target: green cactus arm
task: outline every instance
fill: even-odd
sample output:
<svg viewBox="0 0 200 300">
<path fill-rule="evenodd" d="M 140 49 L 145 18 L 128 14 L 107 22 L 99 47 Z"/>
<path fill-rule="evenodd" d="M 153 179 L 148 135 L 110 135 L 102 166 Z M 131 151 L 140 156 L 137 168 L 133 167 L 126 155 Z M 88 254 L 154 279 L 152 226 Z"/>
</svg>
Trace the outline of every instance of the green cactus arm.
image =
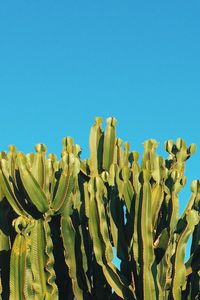
<svg viewBox="0 0 200 300">
<path fill-rule="evenodd" d="M 101 128 L 102 120 L 101 118 L 96 118 L 95 120 L 95 124 L 91 127 L 90 134 L 89 142 L 90 148 L 90 153 L 89 164 L 91 172 L 91 175 L 93 175 L 97 174 L 101 163 L 101 157 L 99 157 L 99 152 L 101 145 L 101 141 L 103 137 L 103 133 Z"/>
<path fill-rule="evenodd" d="M 155 165 L 157 157 L 156 151 L 157 145 L 158 147 L 158 142 L 156 140 L 152 139 L 145 141 L 143 145 L 144 145 L 144 151 L 142 161 L 142 169 L 146 169 L 152 172 L 155 170 Z"/>
<path fill-rule="evenodd" d="M 72 152 L 73 144 L 74 146 L 74 141 L 72 137 L 68 136 L 66 138 L 65 136 L 62 140 L 63 149 L 62 150 L 62 154 L 65 153 L 70 153 Z"/>
<path fill-rule="evenodd" d="M 74 228 L 76 232 L 75 237 L 75 244 L 76 262 L 77 266 L 79 266 L 77 269 L 77 277 L 80 283 L 80 287 L 82 288 L 84 297 L 88 297 L 91 293 L 91 283 L 89 279 L 87 274 L 88 270 L 88 254 L 89 256 L 88 249 L 89 251 L 88 247 L 89 246 L 84 243 L 84 239 L 86 236 L 86 231 L 88 235 L 88 227 L 84 228 L 84 226 L 81 222 L 80 213 L 79 209 L 75 207 L 74 203 L 79 201 L 73 199 L 73 218 L 75 218 L 73 222 Z M 78 199 L 77 192 L 71 197 L 74 198 Z"/>
<path fill-rule="evenodd" d="M 131 286 L 126 286 L 122 281 L 117 271 L 117 269 L 113 264 L 109 263 L 107 265 L 105 264 L 102 265 L 103 272 L 106 279 L 109 284 L 118 296 L 122 298 L 123 299 L 130 300 L 134 300 L 136 299 L 134 290 L 133 289 Z"/>
<path fill-rule="evenodd" d="M 14 226 L 17 233 L 18 233 L 15 239 L 14 244 L 12 248 L 11 255 L 10 268 L 11 270 L 11 265 L 14 269 L 12 275 L 10 272 L 10 290 L 12 290 L 10 294 L 11 298 L 15 299 L 15 292 L 16 294 L 15 288 L 20 289 L 19 294 L 21 299 L 27 300 L 29 299 L 33 299 L 33 291 L 32 287 L 33 279 L 31 268 L 30 255 L 31 242 L 30 235 L 30 231 L 34 224 L 34 220 L 30 217 L 23 216 L 19 216 L 18 218 L 14 220 L 12 225 Z M 17 276 L 23 277 L 19 279 L 21 282 L 15 282 Z M 12 266 L 12 258 L 15 265 Z M 18 275 L 16 274 L 18 270 Z M 14 286 L 16 283 L 16 287 Z"/>
<path fill-rule="evenodd" d="M 165 164 L 165 160 L 160 156 L 157 155 L 154 157 L 153 164 L 152 176 L 155 182 L 162 184 L 164 183 L 168 175 L 168 170 Z"/>
<path fill-rule="evenodd" d="M 64 249 L 65 261 L 68 267 L 69 271 L 69 275 L 72 281 L 72 286 L 74 293 L 75 297 L 78 299 L 83 300 L 83 291 L 79 285 L 79 283 L 77 279 L 77 265 L 75 253 L 75 234 L 76 234 L 70 215 L 65 214 L 64 217 L 62 214 L 61 219 L 61 232 L 63 241 Z"/>
<path fill-rule="evenodd" d="M 45 189 L 46 179 L 45 161 L 46 151 L 47 150 L 45 145 L 43 144 L 38 144 L 35 146 L 36 152 L 34 155 L 34 158 L 33 163 L 31 167 L 31 172 L 34 177 L 38 183 L 41 189 L 43 190 Z"/>
<path fill-rule="evenodd" d="M 53 209 L 61 213 L 64 209 L 69 199 L 71 193 L 74 188 L 75 190 L 76 181 L 78 174 L 80 171 L 80 162 L 78 158 L 73 155 L 75 154 L 69 153 L 71 154 L 64 153 L 60 165 L 62 172 L 59 180 L 58 185 L 55 196 L 53 200 L 52 205 Z"/>
<path fill-rule="evenodd" d="M 62 155 L 63 157 L 66 153 L 68 154 L 72 153 L 73 154 L 77 157 L 80 157 L 81 149 L 80 145 L 74 144 L 73 138 L 72 138 L 68 136 L 69 137 L 64 137 L 62 141 L 63 147 L 61 156 Z"/>
<path fill-rule="evenodd" d="M 27 163 L 29 168 L 31 169 L 33 165 L 34 161 L 35 153 L 29 153 L 25 155 L 26 157 Z M 16 160 L 16 165 L 18 169 L 17 159 Z"/>
<path fill-rule="evenodd" d="M 109 205 L 109 211 L 110 229 L 114 245 L 117 252 L 117 257 L 122 260 L 123 258 L 124 260 L 126 256 L 127 257 L 128 250 L 128 246 L 126 241 L 126 237 L 124 233 L 125 232 L 124 221 L 124 216 L 123 205 L 124 207 L 122 200 L 119 198 L 117 188 L 115 187 L 109 187 L 108 194 L 109 192 L 109 200 L 110 198 Z"/>
<path fill-rule="evenodd" d="M 87 284 L 87 288 L 89 292 L 90 294 L 91 292 L 91 285 L 86 274 L 86 273 L 88 270 L 88 264 L 86 252 L 87 250 L 84 244 L 84 237 L 83 232 L 80 224 L 79 226 L 79 231 L 81 239 L 81 242 L 80 247 L 82 258 L 82 263 L 84 274 L 85 279 Z"/>
<path fill-rule="evenodd" d="M 73 189 L 72 196 L 73 202 L 73 206 L 74 210 L 77 210 L 80 215 L 81 204 L 82 206 L 81 198 L 81 194 L 79 188 L 79 186 L 78 177 L 74 177 Z"/>
<path fill-rule="evenodd" d="M 62 171 L 59 181 L 57 190 L 54 198 L 52 202 L 51 207 L 56 211 L 58 211 L 62 206 L 65 200 L 66 199 L 68 198 L 73 188 L 73 177 L 71 176 L 71 172 L 69 166 Z"/>
<path fill-rule="evenodd" d="M 138 163 L 139 153 L 137 152 L 133 152 L 129 155 L 132 160 L 131 169 L 130 167 L 131 173 L 131 177 L 130 179 L 133 187 L 134 193 L 135 195 L 133 205 L 134 205 L 134 209 L 133 228 L 133 233 L 132 237 L 131 242 L 133 257 L 134 261 L 135 261 L 136 267 L 137 276 L 138 276 L 140 272 L 139 257 L 139 251 L 138 234 L 137 230 L 138 230 L 139 219 L 138 218 L 139 214 L 139 210 L 140 194 L 141 184 L 139 181 L 140 167 Z"/>
<path fill-rule="evenodd" d="M 118 225 L 116 221 L 116 218 L 119 214 L 118 210 L 119 204 L 119 198 L 118 200 L 116 196 L 114 200 L 112 195 L 113 193 L 111 190 L 110 194 L 109 209 L 108 213 L 109 215 L 110 224 L 110 228 L 112 239 L 112 241 L 116 250 L 118 247 L 118 239 L 119 241 L 118 232 Z"/>
<path fill-rule="evenodd" d="M 29 169 L 26 163 L 24 155 L 22 153 L 18 153 L 18 156 L 17 156 L 20 175 L 24 188 L 28 194 L 31 200 L 40 212 L 44 213 L 49 209 L 47 197 L 46 196 L 38 183 Z"/>
<path fill-rule="evenodd" d="M 187 212 L 186 217 L 186 221 L 187 223 L 180 236 L 178 240 L 175 254 L 174 271 L 172 283 L 172 291 L 173 299 L 175 300 L 179 300 L 181 297 L 181 293 L 182 289 L 185 289 L 186 281 L 186 270 L 184 262 L 185 251 L 185 247 L 188 239 L 190 235 L 193 231 L 195 226 L 199 223 L 200 219 L 198 212 L 193 209 L 192 209 L 188 211 Z"/>
<path fill-rule="evenodd" d="M 54 263 L 53 251 L 53 246 L 48 222 L 45 218 L 45 220 L 35 220 L 33 228 L 31 229 L 30 240 L 31 249 L 30 252 L 30 257 L 27 257 L 27 266 L 29 266 L 29 260 L 31 259 L 30 263 L 31 269 L 27 275 L 30 278 L 32 275 L 32 282 L 31 286 L 27 287 L 27 292 L 29 295 L 33 293 L 35 297 L 34 299 L 47 299 L 51 300 L 58 299 L 58 291 L 57 287 L 55 283 L 55 272 L 53 267 Z"/>
<path fill-rule="evenodd" d="M 12 249 L 11 253 L 10 268 L 10 300 L 21 300 L 24 298 L 24 294 L 23 290 L 24 286 L 25 268 L 26 250 L 26 241 L 25 237 L 21 234 L 18 234 L 15 239 Z"/>
<path fill-rule="evenodd" d="M 129 163 L 130 151 L 130 144 L 128 142 L 124 142 L 124 154 L 123 152 L 124 160 L 123 158 L 124 162 L 124 166 L 129 167 Z"/>
<path fill-rule="evenodd" d="M 169 262 L 168 259 L 169 253 L 167 252 L 168 248 L 169 240 L 169 236 L 168 229 L 164 228 L 158 237 L 154 242 L 154 249 L 156 257 L 156 261 L 157 265 L 156 264 L 157 274 L 156 279 L 158 284 L 159 294 L 160 299 L 167 299 L 168 292 L 167 289 L 167 279 L 168 281 L 167 273 L 168 267 L 171 267 L 171 263 L 169 266 Z"/>
<path fill-rule="evenodd" d="M 88 247 L 87 247 L 85 238 L 88 238 L 88 230 L 87 226 L 85 229 L 85 223 L 84 225 L 80 222 L 84 222 L 82 218 L 81 220 L 81 213 L 80 208 L 81 204 L 80 193 L 78 186 L 78 181 L 75 177 L 75 181 L 73 193 L 72 193 L 68 202 L 61 214 L 64 218 L 70 216 L 72 216 L 73 220 L 72 224 L 75 231 L 75 242 L 74 246 L 75 248 L 74 252 L 76 257 L 76 264 L 78 267 L 76 270 L 76 275 L 78 279 L 78 283 L 81 288 L 83 291 L 83 295 L 87 298 L 86 294 L 87 295 L 91 293 L 91 284 L 89 280 L 88 279 L 87 273 L 88 269 L 88 261 L 87 263 L 89 253 L 88 252 Z M 71 205 L 71 210 L 70 208 Z"/>
<path fill-rule="evenodd" d="M 88 183 L 86 182 L 85 181 L 83 185 L 84 195 L 84 206 L 85 210 L 84 213 L 87 218 L 89 218 L 89 196 L 88 187 Z"/>
<path fill-rule="evenodd" d="M 126 166 L 122 168 L 122 175 L 124 183 L 123 190 L 124 197 L 127 209 L 130 215 L 130 213 L 132 204 L 134 195 L 134 191 L 131 183 L 129 179 L 130 175 L 130 171 L 128 167 Z"/>
<path fill-rule="evenodd" d="M 170 202 L 171 208 L 171 212 L 170 223 L 169 221 L 170 225 L 169 225 L 170 227 L 170 236 L 171 238 L 176 227 L 176 225 L 178 221 L 179 202 L 178 196 L 176 192 L 174 191 L 172 191 L 171 195 L 171 199 L 169 200 Z"/>
<path fill-rule="evenodd" d="M 88 184 L 88 189 L 90 193 L 90 197 L 89 212 L 89 218 L 88 222 L 89 226 L 89 230 L 91 237 L 93 241 L 93 247 L 96 259 L 98 263 L 102 266 L 103 264 L 103 258 L 102 260 L 104 249 L 102 239 L 99 235 L 98 220 L 99 219 L 98 214 L 97 208 L 95 202 L 95 195 L 92 191 L 92 187 L 91 186 L 91 191 L 89 190 L 89 186 Z"/>
<path fill-rule="evenodd" d="M 162 157 L 159 157 L 156 152 L 156 147 L 157 149 L 158 144 L 156 140 L 150 139 L 152 140 L 145 141 L 144 146 L 144 152 L 142 162 L 142 168 L 148 170 L 151 174 L 152 203 L 151 212 L 152 210 L 152 220 L 153 228 L 154 230 L 156 225 L 156 221 L 158 218 L 158 214 L 162 204 L 164 197 L 164 182 L 167 176 L 168 172 L 167 168 L 165 166 L 165 162 Z"/>
<path fill-rule="evenodd" d="M 171 279 L 172 275 L 173 267 L 171 259 L 175 252 L 176 245 L 175 241 L 176 237 L 174 234 L 174 232 L 178 219 L 178 196 L 177 191 L 174 190 L 174 185 L 176 181 L 173 179 L 169 173 L 167 176 L 166 184 L 164 187 L 164 197 L 163 201 L 164 205 L 161 212 L 163 219 L 165 214 L 166 221 L 165 228 L 163 228 L 158 238 L 154 243 L 155 250 L 158 247 L 163 252 L 163 256 L 160 262 L 157 266 L 158 275 L 157 278 L 162 290 L 160 293 L 165 295 L 166 300 L 169 294 L 169 289 L 171 286 Z M 158 227 L 156 230 L 160 230 Z M 156 245 L 158 241 L 158 245 Z"/>
<path fill-rule="evenodd" d="M 95 185 L 95 179 L 91 178 L 89 186 L 88 185 L 90 196 L 89 221 L 89 229 L 93 242 L 93 247 L 95 255 L 97 262 L 102 268 L 104 275 L 106 278 L 108 283 L 112 287 L 119 297 L 123 298 L 125 293 L 127 295 L 125 299 L 133 299 L 134 292 L 131 288 L 126 286 L 122 281 L 118 272 L 116 268 L 109 259 L 113 256 L 109 252 L 105 255 L 106 250 L 105 239 L 105 234 L 103 238 L 99 226 L 100 228 L 100 217 L 98 209 L 97 201 L 96 196 L 94 191 L 96 190 Z M 99 187 L 99 182 L 96 187 L 100 188 Z"/>
<path fill-rule="evenodd" d="M 116 138 L 115 139 L 116 134 L 115 131 L 116 119 L 114 118 L 108 118 L 107 121 L 107 125 L 105 133 L 103 149 L 103 169 L 107 171 L 109 171 L 110 166 L 113 162 L 114 158 L 114 153 Z"/>
<path fill-rule="evenodd" d="M 153 229 L 155 229 L 157 220 L 158 220 L 158 216 L 162 203 L 164 199 L 164 188 L 163 184 L 156 183 L 152 189 L 152 223 Z"/>
<path fill-rule="evenodd" d="M 140 167 L 138 163 L 139 155 L 139 153 L 135 151 L 130 153 L 130 158 L 132 161 L 130 169 L 131 173 L 131 177 L 132 185 L 136 194 L 138 194 L 140 193 L 140 189 L 141 185 L 139 181 L 139 176 L 141 168 Z"/>
<path fill-rule="evenodd" d="M 132 246 L 133 259 L 134 259 L 136 266 L 137 277 L 138 276 L 139 276 L 141 268 L 139 258 L 139 243 L 138 238 L 139 240 L 138 233 L 138 227 L 140 223 L 139 215 L 140 201 L 140 197 L 138 193 L 137 192 L 134 203 L 134 208 L 135 214 L 134 212 L 133 230 L 133 234 L 131 242 Z"/>
<path fill-rule="evenodd" d="M 17 197 L 15 195 L 13 187 L 9 181 L 9 175 L 5 174 L 2 168 L 0 166 L 0 176 L 1 188 L 8 201 L 12 207 L 15 212 L 19 215 L 25 215 L 25 212 L 22 207 L 18 201 Z"/>
<path fill-rule="evenodd" d="M 167 214 L 167 219 L 169 230 L 168 234 L 169 236 L 169 243 L 166 250 L 164 249 L 165 253 L 163 257 L 157 267 L 158 271 L 158 277 L 162 287 L 165 291 L 164 294 L 166 298 L 169 297 L 169 289 L 171 286 L 171 280 L 172 276 L 173 268 L 171 257 L 174 256 L 176 248 L 176 233 L 174 236 L 174 232 L 178 219 L 178 194 L 186 183 L 186 179 L 184 176 L 184 172 L 185 160 L 190 157 L 194 150 L 194 145 L 192 145 L 187 150 L 185 143 L 181 139 L 177 139 L 176 145 L 173 141 L 168 141 L 164 144 L 167 151 L 170 154 L 168 159 L 165 161 L 165 165 L 168 170 L 166 176 L 164 191 L 165 191 L 164 203 L 166 212 L 164 210 L 162 213 Z M 190 207 L 192 202 L 190 200 L 187 209 Z"/>
<path fill-rule="evenodd" d="M 10 145 L 9 147 L 9 151 L 7 155 L 8 169 L 8 171 L 11 176 L 16 183 L 15 173 L 16 165 L 17 150 L 15 146 L 14 145 Z"/>
<path fill-rule="evenodd" d="M 0 251 L 6 251 L 10 250 L 11 245 L 10 244 L 10 240 L 8 235 L 6 235 L 0 228 Z"/>
<path fill-rule="evenodd" d="M 198 248 L 199 250 L 200 246 L 200 223 L 196 225 L 192 236 L 192 241 L 191 248 L 190 250 L 192 255 Z"/>
<path fill-rule="evenodd" d="M 114 158 L 113 163 L 118 165 L 121 169 L 124 165 L 124 154 L 122 149 L 122 145 L 123 143 L 122 139 L 118 138 L 116 138 L 114 152 Z"/>
<path fill-rule="evenodd" d="M 170 236 L 172 236 L 178 220 L 178 194 L 186 184 L 186 177 L 184 176 L 185 166 L 185 162 L 195 151 L 195 145 L 193 144 L 189 146 L 191 147 L 186 148 L 186 143 L 181 139 L 180 138 L 174 143 L 174 142 L 169 140 L 165 143 L 165 147 L 166 151 L 170 154 L 168 159 L 165 161 L 168 169 L 168 174 L 166 182 L 167 188 L 169 188 L 171 195 L 171 199 L 170 197 L 169 202 L 171 207 L 170 230 Z"/>
<path fill-rule="evenodd" d="M 77 299 L 87 298 L 87 295 L 91 293 L 91 286 L 86 273 L 88 269 L 86 252 L 87 250 L 84 245 L 82 228 L 81 228 L 78 211 L 80 203 L 80 197 L 78 188 L 76 185 L 73 192 L 70 196 L 69 200 L 63 211 L 61 213 L 61 235 L 63 240 L 65 260 L 69 270 L 69 275 L 72 281 L 72 286 L 74 293 L 77 297 Z M 76 211 L 76 221 L 74 224 L 71 217 L 72 216 L 73 218 Z M 83 297 L 79 298 L 78 297 Z"/>
<path fill-rule="evenodd" d="M 9 231 L 9 227 L 8 214 L 10 210 L 10 207 L 9 207 L 7 202 L 3 195 L 3 193 L 1 198 L 0 196 L 0 251 L 9 251 L 11 248 L 10 236 Z"/>
<path fill-rule="evenodd" d="M 46 275 L 44 271 L 45 271 L 46 262 L 45 257 L 45 236 L 44 231 L 43 220 L 35 220 L 35 224 L 31 231 L 31 267 L 33 275 L 33 288 L 35 296 L 37 300 L 42 299 L 45 297 L 46 293 Z"/>
<path fill-rule="evenodd" d="M 168 280 L 167 275 L 168 263 L 165 254 L 160 262 L 157 266 L 157 280 L 159 288 L 159 299 L 162 300 L 168 299 L 169 289 L 168 291 L 167 282 Z"/>
<path fill-rule="evenodd" d="M 65 200 L 60 208 L 59 207 L 58 213 L 62 214 L 65 210 L 69 208 L 70 210 L 71 201 L 73 202 L 74 208 L 76 207 L 79 211 L 80 205 L 80 203 L 78 198 L 79 192 L 80 191 L 77 191 L 75 186 L 76 184 L 76 180 L 77 178 L 71 176 L 70 179 L 69 188 L 66 199 Z M 74 192 L 72 191 L 75 190 Z"/>
<path fill-rule="evenodd" d="M 33 274 L 31 268 L 31 248 L 30 237 L 28 236 L 26 236 L 27 245 L 26 252 L 26 258 L 25 265 L 26 271 L 25 269 L 24 286 L 24 295 L 26 300 L 34 300 L 34 293 L 32 283 L 33 285 Z"/>
<path fill-rule="evenodd" d="M 174 272 L 173 277 L 173 282 L 174 284 L 172 292 L 175 300 L 180 295 L 181 289 L 185 289 L 186 282 L 185 278 L 191 271 L 190 265 L 191 259 L 184 265 L 185 247 L 190 234 L 193 232 L 193 236 L 196 228 L 197 228 L 200 221 L 198 213 L 195 209 L 198 208 L 198 201 L 200 200 L 199 185 L 199 181 L 195 179 L 192 183 L 191 188 L 192 194 L 188 203 L 180 219 L 178 225 L 181 221 L 186 226 L 182 228 L 182 231 L 178 239 L 175 256 L 175 260 L 173 268 Z M 176 263 L 180 265 L 180 268 L 178 272 L 176 272 L 175 265 Z M 191 257 L 193 262 L 194 248 L 192 244 L 191 249 L 192 256 Z M 193 274 L 191 279 L 192 281 L 194 277 L 197 281 L 197 278 L 195 278 L 196 274 Z M 194 284 L 192 282 L 191 286 L 193 291 Z"/>
<path fill-rule="evenodd" d="M 58 166 L 59 162 L 58 162 L 55 154 L 50 153 L 48 157 L 45 161 L 45 182 L 43 190 L 49 202 L 49 205 L 51 205 L 51 202 L 53 198 L 53 194 L 55 186 L 57 180 L 56 179 L 55 174 L 58 170 Z"/>
<path fill-rule="evenodd" d="M 110 262 L 105 263 L 101 264 L 102 259 L 97 262 L 102 266 L 102 268 L 103 272 L 106 279 L 109 284 L 114 290 L 118 296 L 124 299 L 134 300 L 135 298 L 135 293 L 132 287 L 130 286 L 125 285 L 122 281 L 121 277 L 116 267 Z"/>
<path fill-rule="evenodd" d="M 116 183 L 118 190 L 120 199 L 123 199 L 124 197 L 124 182 L 120 177 L 121 170 L 116 164 L 115 169 L 115 173 Z"/>
<path fill-rule="evenodd" d="M 82 173 L 86 176 L 88 176 L 89 172 L 89 167 L 87 161 L 88 160 L 84 160 L 82 161 L 81 159 L 80 164 L 80 169 Z"/>
<path fill-rule="evenodd" d="M 156 299 L 156 291 L 155 280 L 152 273 L 152 267 L 155 259 L 153 247 L 152 224 L 151 219 L 152 221 L 152 210 L 151 206 L 152 202 L 151 187 L 149 182 L 150 174 L 147 170 L 143 170 L 143 178 L 144 182 L 142 186 L 140 197 L 140 203 L 141 215 L 139 220 L 140 224 L 141 235 L 139 238 L 139 251 L 141 251 L 141 267 L 143 287 L 143 299 L 151 300 Z"/>
<path fill-rule="evenodd" d="M 47 286 L 46 284 L 47 289 L 46 296 L 50 300 L 57 300 L 58 298 L 58 290 L 57 286 L 55 282 L 56 277 L 54 267 L 54 266 L 53 245 L 51 237 L 51 233 L 48 221 L 44 219 L 43 224 L 44 228 L 45 244 L 46 263 L 45 264 L 46 276 L 46 280 Z"/>
<path fill-rule="evenodd" d="M 104 260 L 104 251 L 105 251 L 103 243 L 101 240 L 102 239 L 98 228 L 97 221 L 98 215 L 97 208 L 95 204 L 95 200 L 93 196 L 91 194 L 90 199 L 90 209 L 89 228 L 90 232 L 93 242 L 93 247 L 95 255 L 97 262 L 102 268 L 105 277 L 110 286 L 113 288 L 119 297 L 123 298 L 123 287 L 117 276 L 114 276 L 115 272 L 114 273 L 112 269 L 110 269 L 107 263 L 105 265 Z"/>
<path fill-rule="evenodd" d="M 196 206 L 195 209 L 198 209 L 198 201 L 200 204 L 200 181 L 198 180 L 193 180 L 191 186 L 191 191 L 192 193 L 188 202 L 180 218 L 181 219 L 185 218 L 184 217 L 187 213 L 189 211 L 194 207 L 194 205 Z"/>
<path fill-rule="evenodd" d="M 104 197 L 105 189 L 104 183 L 100 177 L 96 177 L 95 180 L 94 184 L 96 189 L 96 201 L 99 217 L 101 221 L 100 222 L 100 230 L 105 246 L 105 257 L 108 262 L 111 262 L 113 259 L 113 252 L 112 247 L 109 236 L 108 228 L 107 224 L 103 197 Z M 93 187 L 89 187 L 90 189 Z"/>
</svg>

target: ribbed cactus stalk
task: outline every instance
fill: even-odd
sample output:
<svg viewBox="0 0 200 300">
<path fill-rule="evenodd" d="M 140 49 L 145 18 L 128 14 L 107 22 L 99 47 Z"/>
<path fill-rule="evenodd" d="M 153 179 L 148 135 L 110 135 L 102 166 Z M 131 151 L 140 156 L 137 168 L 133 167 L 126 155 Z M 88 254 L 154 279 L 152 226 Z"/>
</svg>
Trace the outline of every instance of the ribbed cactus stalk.
<svg viewBox="0 0 200 300">
<path fill-rule="evenodd" d="M 81 149 L 70 136 L 62 140 L 63 147 L 60 160 L 53 154 L 46 155 L 46 146 L 42 144 L 35 145 L 35 153 L 24 154 L 11 145 L 9 151 L 0 153 L 0 300 L 74 300 L 101 300 L 105 299 L 148 300 L 200 300 L 200 180 L 194 180 L 191 185 L 191 196 L 183 213 L 179 216 L 179 194 L 187 182 L 184 173 L 186 160 L 195 152 L 195 144 L 189 146 L 180 138 L 175 142 L 170 140 L 165 143 L 165 148 L 169 155 L 166 160 L 156 153 L 158 142 L 152 139 L 144 142 L 144 152 L 139 161 L 139 152 L 130 150 L 130 145 L 116 136 L 116 118 L 108 118 L 105 132 L 102 128 L 102 119 L 97 117 L 91 129 L 89 138 L 90 156 L 87 160 L 80 160 Z M 189 260 L 185 261 L 186 244 L 190 236 L 192 240 Z M 115 265 L 115 254 L 120 261 L 119 265 Z"/>
</svg>

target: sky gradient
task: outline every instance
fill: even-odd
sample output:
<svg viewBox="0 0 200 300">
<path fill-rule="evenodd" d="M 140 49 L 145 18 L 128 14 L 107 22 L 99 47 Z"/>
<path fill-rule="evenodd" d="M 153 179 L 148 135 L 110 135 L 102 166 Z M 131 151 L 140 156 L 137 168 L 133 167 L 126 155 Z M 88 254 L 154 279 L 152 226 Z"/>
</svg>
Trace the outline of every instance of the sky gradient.
<svg viewBox="0 0 200 300">
<path fill-rule="evenodd" d="M 129 141 L 133 150 L 142 151 L 142 144 L 146 139 L 154 138 L 160 142 L 158 153 L 164 154 L 163 147 L 164 141 L 181 137 L 189 144 L 195 142 L 199 150 L 187 163 L 188 184 L 181 196 L 181 211 L 185 205 L 190 193 L 191 180 L 200 178 L 200 132 L 199 128 L 200 100 L 200 1 L 122 1 L 116 0 L 102 1 L 71 1 L 45 1 L 11 1 L 7 0 L 0 3 L 0 110 L 1 116 L 0 129 L 1 137 L 0 150 L 7 150 L 8 144 L 15 144 L 19 150 L 27 153 L 34 151 L 34 145 L 38 143 L 46 143 L 49 152 L 60 154 L 62 137 L 71 135 L 82 148 L 82 158 L 89 155 L 88 141 L 90 128 L 96 116 L 101 116 L 105 119 L 110 116 L 118 118 L 117 135 L 125 141 Z"/>
</svg>

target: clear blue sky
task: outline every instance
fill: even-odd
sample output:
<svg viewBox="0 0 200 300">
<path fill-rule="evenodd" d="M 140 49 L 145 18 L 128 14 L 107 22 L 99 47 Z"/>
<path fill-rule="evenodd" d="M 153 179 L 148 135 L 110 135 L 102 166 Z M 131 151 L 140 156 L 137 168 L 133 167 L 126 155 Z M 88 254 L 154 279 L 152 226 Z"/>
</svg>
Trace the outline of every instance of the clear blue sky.
<svg viewBox="0 0 200 300">
<path fill-rule="evenodd" d="M 160 142 L 160 154 L 165 140 L 183 137 L 188 143 L 195 142 L 199 149 L 187 164 L 188 183 L 185 192 L 181 194 L 182 210 L 189 195 L 189 186 L 192 179 L 200 178 L 200 68 L 200 1 L 137 1 L 107 0 L 95 1 L 65 0 L 51 1 L 21 0 L 13 1 L 7 0 L 0 3 L 0 111 L 1 117 L 0 128 L 1 140 L 0 149 L 6 151 L 9 144 L 15 144 L 20 151 L 31 152 L 35 144 L 41 142 L 47 144 L 49 152 L 60 153 L 62 137 L 70 135 L 74 138 L 76 143 L 80 144 L 83 150 L 83 157 L 88 156 L 88 142 L 89 130 L 95 116 L 101 116 L 105 119 L 109 116 L 114 116 L 118 119 L 117 132 L 118 136 L 131 143 L 131 148 L 141 152 L 143 140 L 154 138 Z"/>
</svg>

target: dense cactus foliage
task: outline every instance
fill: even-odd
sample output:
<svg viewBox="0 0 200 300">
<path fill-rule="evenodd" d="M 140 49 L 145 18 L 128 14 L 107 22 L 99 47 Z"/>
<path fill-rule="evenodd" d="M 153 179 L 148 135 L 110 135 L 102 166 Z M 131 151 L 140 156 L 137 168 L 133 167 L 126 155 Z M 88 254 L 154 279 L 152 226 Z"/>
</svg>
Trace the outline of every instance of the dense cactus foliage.
<svg viewBox="0 0 200 300">
<path fill-rule="evenodd" d="M 185 163 L 195 150 L 193 143 L 188 148 L 182 138 L 174 142 L 170 140 L 165 143 L 165 149 L 169 154 L 167 160 L 157 155 L 156 150 L 158 143 L 154 140 L 149 140 L 144 143 L 144 152 L 139 163 L 139 153 L 130 151 L 129 144 L 116 137 L 116 119 L 107 118 L 107 126 L 104 133 L 101 118 L 97 118 L 90 131 L 90 156 L 88 160 L 80 160 L 81 149 L 68 137 L 63 139 L 63 150 L 59 161 L 53 153 L 46 157 L 46 147 L 42 144 L 35 145 L 36 152 L 25 155 L 13 146 L 9 146 L 9 151 L 0 153 L 0 299 L 23 300 L 89 299 L 100 300 L 106 299 L 161 300 L 200 299 L 200 180 L 193 181 L 191 187 L 191 196 L 183 214 L 179 217 L 179 202 L 178 195 L 186 183 L 186 179 L 184 175 Z M 192 239 L 189 261 L 185 262 L 185 247 L 190 235 Z M 118 268 L 113 261 L 115 252 L 120 261 Z"/>
</svg>

